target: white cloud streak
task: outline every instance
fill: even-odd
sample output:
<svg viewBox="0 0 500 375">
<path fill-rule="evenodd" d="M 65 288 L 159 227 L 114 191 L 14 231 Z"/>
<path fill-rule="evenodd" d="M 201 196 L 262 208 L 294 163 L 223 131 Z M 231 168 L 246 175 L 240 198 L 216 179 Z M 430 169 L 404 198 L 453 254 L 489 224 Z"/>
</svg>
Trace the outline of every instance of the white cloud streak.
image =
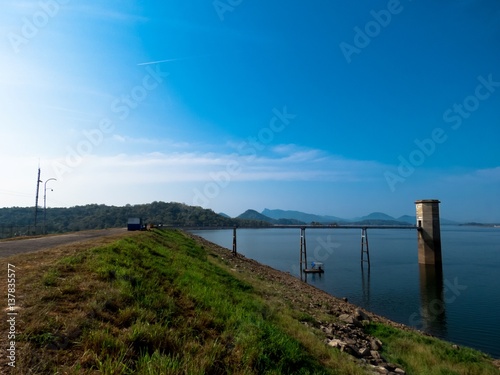
<svg viewBox="0 0 500 375">
<path fill-rule="evenodd" d="M 87 5 L 74 3 L 67 6 L 70 11 L 76 14 L 81 15 L 85 15 L 89 17 L 96 18 L 101 20 L 122 22 L 131 24 L 148 22 L 149 18 L 123 11 L 119 12 L 119 11 L 104 8 L 101 4 L 97 5 Z"/>
<path fill-rule="evenodd" d="M 338 194 L 353 189 L 361 191 L 366 188 L 369 197 L 382 196 L 404 201 L 420 198 L 422 194 L 442 198 L 444 203 L 443 208 L 449 217 L 461 217 L 460 202 L 467 202 L 468 186 L 473 185 L 476 190 L 483 191 L 485 196 L 489 196 L 489 207 L 495 207 L 497 200 L 494 186 L 500 182 L 500 167 L 464 171 L 452 174 L 444 172 L 436 175 L 432 186 L 427 184 L 409 187 L 402 196 L 394 196 L 389 193 L 381 176 L 387 166 L 377 162 L 362 160 L 349 160 L 315 149 L 306 149 L 292 145 L 281 145 L 273 148 L 268 155 L 251 158 L 231 152 L 192 152 L 183 150 L 145 153 L 120 153 L 105 156 L 89 155 L 78 165 L 51 186 L 54 190 L 48 197 L 50 206 L 70 206 L 79 204 L 100 203 L 114 204 L 141 203 L 157 200 L 176 201 L 192 203 L 193 189 L 203 189 L 207 182 L 213 183 L 214 177 L 227 170 L 228 165 L 239 164 L 239 173 L 233 174 L 220 199 L 213 202 L 214 205 L 225 205 L 224 197 L 231 196 L 252 186 L 260 186 L 263 196 L 248 198 L 256 201 L 271 199 L 264 197 L 274 183 L 283 183 L 286 187 L 289 182 L 307 182 L 312 192 L 325 181 Z M 0 207 L 33 206 L 36 181 L 37 158 L 17 158 L 15 163 L 5 163 L 0 168 L 1 175 L 7 176 L 0 191 Z M 51 167 L 53 162 L 60 159 L 41 160 L 42 180 L 57 177 Z M 290 194 L 298 194 L 291 189 Z"/>
<path fill-rule="evenodd" d="M 141 154 L 129 154 L 123 153 L 112 156 L 89 156 L 85 158 L 81 167 L 76 167 L 70 174 L 88 173 L 96 174 L 107 180 L 114 180 L 128 176 L 127 180 L 155 183 L 169 182 L 208 181 L 211 174 L 223 171 L 230 165 L 238 165 L 239 172 L 233 176 L 234 181 L 292 181 L 296 180 L 351 181 L 371 180 L 378 177 L 385 166 L 371 161 L 347 160 L 333 156 L 329 156 L 318 150 L 298 151 L 288 155 L 273 155 L 251 158 L 233 153 L 167 152 L 157 152 Z M 117 141 L 128 141 L 126 137 L 116 136 Z M 142 142 L 149 142 L 146 138 Z"/>
</svg>

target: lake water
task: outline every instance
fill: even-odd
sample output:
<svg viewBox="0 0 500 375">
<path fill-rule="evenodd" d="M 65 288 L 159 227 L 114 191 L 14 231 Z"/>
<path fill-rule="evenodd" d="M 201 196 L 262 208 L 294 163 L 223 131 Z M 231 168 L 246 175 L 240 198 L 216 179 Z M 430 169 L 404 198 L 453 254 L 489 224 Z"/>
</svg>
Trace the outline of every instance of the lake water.
<svg viewBox="0 0 500 375">
<path fill-rule="evenodd" d="M 337 297 L 347 297 L 350 302 L 397 322 L 412 326 L 449 341 L 481 350 L 500 359 L 500 228 L 491 228 L 456 226 L 443 226 L 441 230 L 443 261 L 442 273 L 418 265 L 417 234 L 415 229 L 368 229 L 371 267 L 360 267 L 361 229 L 306 229 L 308 263 L 314 260 L 324 262 L 325 274 L 307 275 L 307 282 Z M 300 278 L 299 262 L 300 254 L 300 229 L 237 229 L 237 251 L 247 257 L 288 273 Z M 218 245 L 232 249 L 232 230 L 205 230 L 192 232 Z"/>
</svg>

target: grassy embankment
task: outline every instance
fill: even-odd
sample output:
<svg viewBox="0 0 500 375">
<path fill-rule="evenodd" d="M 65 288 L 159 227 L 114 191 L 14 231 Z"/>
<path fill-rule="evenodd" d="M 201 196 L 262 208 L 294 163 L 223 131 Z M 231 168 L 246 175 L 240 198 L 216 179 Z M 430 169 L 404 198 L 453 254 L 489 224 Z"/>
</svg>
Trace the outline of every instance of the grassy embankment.
<svg viewBox="0 0 500 375">
<path fill-rule="evenodd" d="M 44 265 L 20 270 L 19 289 L 22 293 L 16 366 L 12 373 L 120 374 L 285 374 L 289 373 L 362 374 L 366 371 L 345 354 L 323 344 L 324 335 L 321 331 L 304 325 L 301 321 L 314 318 L 279 298 L 279 290 L 268 281 L 245 272 L 234 272 L 223 258 L 179 232 L 167 231 L 138 234 L 90 249 L 77 249 Z M 382 325 L 372 325 L 369 329 L 384 342 L 383 355 L 404 367 L 409 374 L 499 374 L 485 355 L 468 349 L 454 350 L 450 344 L 408 332 L 401 332 Z"/>
</svg>

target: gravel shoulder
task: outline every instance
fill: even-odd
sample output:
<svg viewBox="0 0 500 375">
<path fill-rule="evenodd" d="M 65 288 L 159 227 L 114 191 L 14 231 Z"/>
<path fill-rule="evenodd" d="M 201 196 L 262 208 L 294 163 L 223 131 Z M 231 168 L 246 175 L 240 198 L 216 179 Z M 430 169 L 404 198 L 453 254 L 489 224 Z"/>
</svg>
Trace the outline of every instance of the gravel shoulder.
<svg viewBox="0 0 500 375">
<path fill-rule="evenodd" d="M 9 239 L 0 241 L 0 258 L 4 258 L 16 255 L 35 252 L 42 250 L 49 249 L 57 246 L 69 244 L 82 241 L 90 240 L 102 237 L 112 236 L 126 232 L 126 228 L 112 228 L 112 229 L 84 231 L 58 235 L 54 235 L 32 238 Z"/>
</svg>

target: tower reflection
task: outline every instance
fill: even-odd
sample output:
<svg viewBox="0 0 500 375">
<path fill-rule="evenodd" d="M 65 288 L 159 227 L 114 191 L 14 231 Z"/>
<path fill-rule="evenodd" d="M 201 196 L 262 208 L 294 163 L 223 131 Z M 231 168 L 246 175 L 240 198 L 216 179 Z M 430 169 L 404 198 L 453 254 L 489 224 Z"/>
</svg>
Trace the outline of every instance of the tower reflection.
<svg viewBox="0 0 500 375">
<path fill-rule="evenodd" d="M 444 337 L 447 331 L 446 320 L 446 308 L 444 298 L 443 271 L 441 265 L 429 265 L 419 264 L 420 280 L 421 320 L 422 327 L 418 327 L 426 332 L 439 337 Z"/>
</svg>

